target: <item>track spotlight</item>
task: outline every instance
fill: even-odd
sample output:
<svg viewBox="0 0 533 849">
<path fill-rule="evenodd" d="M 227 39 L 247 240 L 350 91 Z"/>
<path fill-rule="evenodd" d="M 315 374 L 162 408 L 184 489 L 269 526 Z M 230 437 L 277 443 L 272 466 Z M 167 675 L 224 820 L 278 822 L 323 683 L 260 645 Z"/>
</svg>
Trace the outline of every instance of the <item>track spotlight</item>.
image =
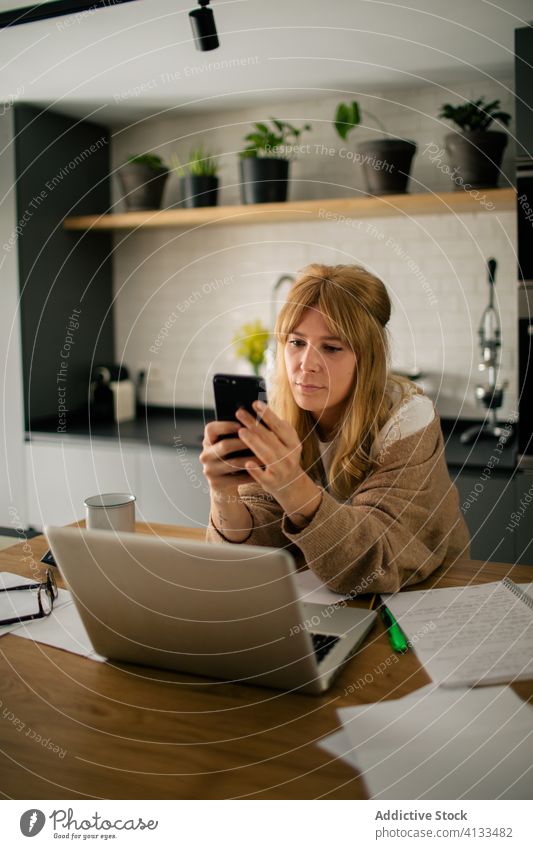
<svg viewBox="0 0 533 849">
<path fill-rule="evenodd" d="M 213 50 L 219 47 L 219 42 L 213 13 L 212 9 L 208 8 L 209 0 L 198 0 L 200 8 L 192 10 L 189 14 L 193 35 L 195 40 L 195 44 L 198 50 L 203 51 Z"/>
</svg>

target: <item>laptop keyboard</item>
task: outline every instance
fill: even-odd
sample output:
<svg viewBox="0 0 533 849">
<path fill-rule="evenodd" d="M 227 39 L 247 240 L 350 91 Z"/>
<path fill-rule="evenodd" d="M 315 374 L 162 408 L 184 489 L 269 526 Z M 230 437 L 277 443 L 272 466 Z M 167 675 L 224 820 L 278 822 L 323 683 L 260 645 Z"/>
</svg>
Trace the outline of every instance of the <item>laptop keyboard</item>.
<svg viewBox="0 0 533 849">
<path fill-rule="evenodd" d="M 337 643 L 340 638 L 336 636 L 312 633 L 311 635 L 317 662 L 323 660 L 326 656 Z"/>
</svg>

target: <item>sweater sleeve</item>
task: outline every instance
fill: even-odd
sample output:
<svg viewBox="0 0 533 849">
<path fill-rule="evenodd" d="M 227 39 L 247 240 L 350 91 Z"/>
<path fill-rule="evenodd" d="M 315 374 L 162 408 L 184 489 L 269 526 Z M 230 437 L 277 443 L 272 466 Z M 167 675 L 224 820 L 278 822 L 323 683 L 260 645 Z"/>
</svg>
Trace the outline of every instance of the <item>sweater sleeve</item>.
<svg viewBox="0 0 533 849">
<path fill-rule="evenodd" d="M 283 513 L 282 509 L 276 500 L 262 489 L 261 485 L 254 484 L 244 484 L 239 487 L 239 497 L 250 513 L 252 518 L 252 529 L 248 537 L 241 542 L 250 545 L 280 547 L 286 547 L 291 544 L 281 529 L 281 525 Z M 210 515 L 206 536 L 206 542 L 235 544 L 225 538 L 215 526 Z"/>
<path fill-rule="evenodd" d="M 468 533 L 458 507 L 457 493 L 449 477 L 444 459 L 442 433 L 437 419 L 421 431 L 398 441 L 391 447 L 379 468 L 371 474 L 355 492 L 349 503 L 340 503 L 324 490 L 320 507 L 306 527 L 298 531 L 286 516 L 282 519 L 281 530 L 301 551 L 309 568 L 334 591 L 343 593 L 396 592 L 403 586 L 422 580 L 444 562 L 449 551 L 468 556 Z"/>
</svg>

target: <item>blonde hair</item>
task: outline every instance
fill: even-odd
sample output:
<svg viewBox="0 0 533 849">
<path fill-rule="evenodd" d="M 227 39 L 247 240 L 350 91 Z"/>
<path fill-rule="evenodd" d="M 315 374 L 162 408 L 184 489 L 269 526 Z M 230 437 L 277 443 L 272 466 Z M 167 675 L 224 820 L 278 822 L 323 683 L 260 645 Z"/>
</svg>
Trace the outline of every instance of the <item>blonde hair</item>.
<svg viewBox="0 0 533 849">
<path fill-rule="evenodd" d="M 330 266 L 317 263 L 308 266 L 301 271 L 278 315 L 275 330 L 277 345 L 275 376 L 270 402 L 275 412 L 294 426 L 302 443 L 302 467 L 312 477 L 318 480 L 321 467 L 316 422 L 311 413 L 300 408 L 294 400 L 285 366 L 284 351 L 288 336 L 298 325 L 306 308 L 314 308 L 320 311 L 332 333 L 345 341 L 355 354 L 356 362 L 353 386 L 335 437 L 335 448 L 328 474 L 330 492 L 345 501 L 377 465 L 370 455 L 372 443 L 391 414 L 390 399 L 386 392 L 387 380 L 393 381 L 401 388 L 399 404 L 409 392 L 410 382 L 389 373 L 389 346 L 386 326 L 391 315 L 391 302 L 383 281 L 358 265 Z"/>
</svg>

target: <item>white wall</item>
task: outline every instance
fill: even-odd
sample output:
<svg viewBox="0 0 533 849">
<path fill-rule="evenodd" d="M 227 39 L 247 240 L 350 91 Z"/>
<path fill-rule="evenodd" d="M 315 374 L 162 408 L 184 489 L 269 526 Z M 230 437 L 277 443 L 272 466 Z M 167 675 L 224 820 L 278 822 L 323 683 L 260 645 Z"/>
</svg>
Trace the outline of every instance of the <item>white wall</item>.
<svg viewBox="0 0 533 849">
<path fill-rule="evenodd" d="M 485 260 L 493 255 L 498 261 L 496 294 L 502 322 L 502 378 L 510 381 L 501 416 L 512 415 L 516 405 L 516 241 L 514 212 L 482 213 L 382 218 L 357 222 L 321 221 L 201 228 L 189 233 L 171 230 L 122 234 L 116 237 L 115 270 L 117 353 L 133 370 L 150 366 L 149 402 L 164 405 L 191 406 L 211 404 L 210 375 L 216 370 L 246 369 L 235 361 L 230 342 L 235 328 L 247 319 L 261 318 L 268 323 L 272 285 L 282 273 L 294 273 L 309 262 L 361 263 L 384 279 L 393 297 L 394 315 L 390 325 L 395 365 L 408 367 L 416 364 L 427 376 L 425 383 L 437 398 L 441 414 L 477 417 L 481 412 L 474 399 L 479 354 L 477 328 L 488 297 Z M 336 95 L 297 102 L 272 102 L 271 106 L 185 118 L 179 115 L 120 128 L 114 133 L 113 154 L 115 168 L 131 154 L 153 149 L 167 158 L 174 149 L 186 161 L 188 148 L 200 141 L 222 155 L 220 204 L 240 203 L 237 153 L 252 121 L 275 117 L 299 124 L 310 122 L 314 129 L 300 140 L 311 147 L 291 164 L 290 199 L 351 196 L 364 188 L 360 167 L 346 158 L 357 142 L 373 135 L 372 129 L 357 128 L 345 144 L 336 135 L 331 123 L 336 104 L 350 94 Z M 449 127 L 436 118 L 442 102 L 459 102 L 462 96 L 500 98 L 502 108 L 513 113 L 512 83 L 455 84 L 452 91 L 436 86 L 352 96 L 362 104 L 364 125 L 373 128 L 373 122 L 365 117 L 365 107 L 378 116 L 390 132 L 418 141 L 418 152 L 414 162 L 410 191 L 447 191 L 451 181 L 423 151 L 430 142 L 440 144 Z M 510 140 L 499 185 L 510 185 L 514 147 Z M 170 178 L 163 205 L 172 206 L 178 198 L 176 178 Z M 166 335 L 156 354 L 150 351 L 162 331 Z M 323 154 L 321 144 L 334 152 Z"/>
</svg>

